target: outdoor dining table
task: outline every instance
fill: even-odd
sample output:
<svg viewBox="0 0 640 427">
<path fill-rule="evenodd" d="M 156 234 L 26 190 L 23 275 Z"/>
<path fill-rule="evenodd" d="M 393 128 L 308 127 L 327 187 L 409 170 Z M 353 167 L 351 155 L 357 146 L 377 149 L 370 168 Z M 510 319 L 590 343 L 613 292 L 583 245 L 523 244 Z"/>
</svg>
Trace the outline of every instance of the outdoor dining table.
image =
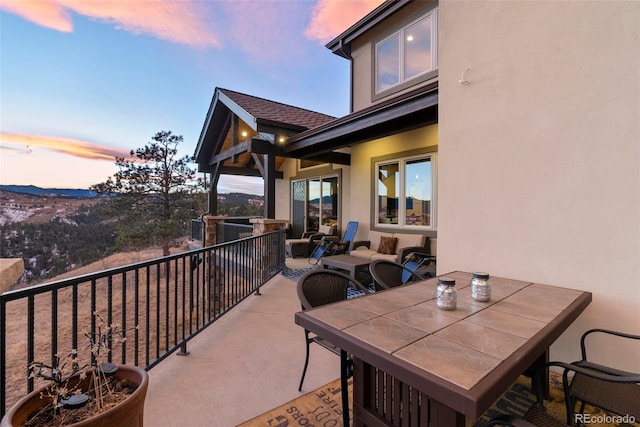
<svg viewBox="0 0 640 427">
<path fill-rule="evenodd" d="M 457 309 L 452 311 L 439 309 L 434 300 L 437 282 L 435 278 L 316 308 L 295 314 L 296 323 L 328 340 L 352 355 L 354 364 L 353 383 L 353 418 L 355 426 L 465 426 L 465 418 L 474 420 L 481 416 L 521 374 L 543 367 L 548 358 L 548 348 L 591 302 L 591 293 L 519 280 L 491 277 L 492 297 L 488 303 L 472 300 L 470 284 L 471 273 L 453 272 L 444 275 L 455 279 L 458 292 Z"/>
</svg>

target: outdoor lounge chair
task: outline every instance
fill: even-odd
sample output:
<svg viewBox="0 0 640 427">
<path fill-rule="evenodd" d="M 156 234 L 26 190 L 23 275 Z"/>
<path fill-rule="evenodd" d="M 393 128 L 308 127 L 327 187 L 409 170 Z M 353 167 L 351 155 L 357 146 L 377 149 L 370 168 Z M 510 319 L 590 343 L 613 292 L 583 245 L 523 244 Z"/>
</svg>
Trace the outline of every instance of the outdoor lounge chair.
<svg viewBox="0 0 640 427">
<path fill-rule="evenodd" d="M 332 236 L 337 240 L 338 236 L 334 236 L 336 229 L 336 225 L 320 225 L 317 231 L 312 231 L 304 232 L 300 239 L 286 239 L 285 243 L 286 255 L 295 258 L 301 257 L 308 258 L 311 249 L 315 248 L 321 239 L 326 236 Z"/>
<path fill-rule="evenodd" d="M 586 351 L 586 338 L 595 333 L 636 340 L 640 340 L 640 336 L 602 329 L 591 329 L 584 333 L 581 339 L 582 359 L 574 363 L 550 362 L 545 366 L 556 366 L 563 369 L 563 385 L 567 416 L 566 423 L 555 418 L 545 412 L 542 395 L 541 376 L 538 372 L 534 389 L 538 402 L 521 418 L 503 415 L 495 417 L 486 425 L 509 426 L 550 426 L 554 427 L 580 425 L 586 420 L 584 413 L 585 403 L 597 407 L 608 413 L 612 413 L 621 417 L 623 423 L 625 417 L 633 423 L 640 419 L 640 374 L 624 371 L 588 361 Z M 575 406 L 580 401 L 579 411 L 575 413 Z"/>
<path fill-rule="evenodd" d="M 359 224 L 357 221 L 350 221 L 347 225 L 345 231 L 341 240 L 327 236 L 323 237 L 314 249 L 312 250 L 308 260 L 310 264 L 317 265 L 320 260 L 323 256 L 329 256 L 342 254 L 346 254 L 349 252 L 351 245 L 354 240 Z"/>
<path fill-rule="evenodd" d="M 297 293 L 303 310 L 348 299 L 347 298 L 349 286 L 352 286 L 366 294 L 368 290 L 356 280 L 345 274 L 332 270 L 312 270 L 301 276 L 297 283 Z M 306 358 L 298 390 L 301 392 L 309 361 L 310 343 L 316 343 L 340 356 L 343 417 L 344 426 L 349 426 L 348 393 L 348 379 L 352 374 L 352 363 L 346 352 L 320 337 L 313 335 L 305 328 Z"/>
<path fill-rule="evenodd" d="M 369 269 L 372 276 L 376 291 L 387 289 L 394 287 L 403 285 L 410 282 L 424 280 L 425 278 L 417 273 L 408 266 L 399 264 L 392 261 L 382 259 L 371 261 Z"/>
</svg>

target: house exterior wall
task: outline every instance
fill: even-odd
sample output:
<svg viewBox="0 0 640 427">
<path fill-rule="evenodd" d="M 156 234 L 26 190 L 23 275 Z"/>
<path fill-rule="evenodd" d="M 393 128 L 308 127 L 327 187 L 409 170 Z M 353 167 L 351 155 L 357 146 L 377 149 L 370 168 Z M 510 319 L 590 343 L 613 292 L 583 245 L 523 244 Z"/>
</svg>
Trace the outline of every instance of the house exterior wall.
<svg viewBox="0 0 640 427">
<path fill-rule="evenodd" d="M 372 191 L 372 158 L 432 146 L 438 145 L 438 125 L 431 125 L 391 136 L 378 139 L 352 147 L 351 156 L 351 165 L 350 196 L 347 204 L 351 204 L 351 216 L 349 220 L 359 221 L 359 227 L 355 240 L 367 240 L 371 224 L 370 213 L 373 208 Z"/>
<path fill-rule="evenodd" d="M 603 327 L 640 334 L 640 25 L 640 2 L 501 2 L 497 1 L 441 1 L 440 14 L 438 274 L 453 270 L 486 271 L 494 275 L 558 285 L 593 292 L 593 303 L 552 347 L 551 358 L 569 361 L 579 359 L 579 337 L 588 328 Z M 621 363 L 628 369 L 640 370 L 640 352 L 636 346 L 600 345 L 591 355 L 597 360 Z M 461 73 L 467 68 L 468 85 L 459 84 Z"/>
<path fill-rule="evenodd" d="M 373 49 L 376 42 L 416 18 L 424 14 L 430 9 L 436 6 L 438 2 L 426 1 L 416 1 L 409 4 L 371 30 L 354 40 L 351 45 L 352 79 L 351 84 L 352 112 L 358 111 L 429 83 L 438 79 L 436 78 L 421 82 L 415 85 L 380 99 L 373 99 Z"/>
</svg>

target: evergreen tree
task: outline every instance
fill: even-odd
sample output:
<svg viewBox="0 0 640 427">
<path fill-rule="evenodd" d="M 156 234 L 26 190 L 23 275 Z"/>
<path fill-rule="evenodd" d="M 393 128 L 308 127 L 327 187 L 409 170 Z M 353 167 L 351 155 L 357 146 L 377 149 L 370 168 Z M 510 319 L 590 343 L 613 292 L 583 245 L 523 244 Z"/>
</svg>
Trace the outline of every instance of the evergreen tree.
<svg viewBox="0 0 640 427">
<path fill-rule="evenodd" d="M 183 141 L 183 136 L 173 135 L 171 131 L 159 131 L 147 145 L 130 152 L 131 158 L 127 159 L 120 157 L 116 158 L 117 172 L 105 182 L 90 187 L 98 193 L 114 195 L 111 212 L 118 220 L 118 246 L 122 249 L 135 249 L 158 242 L 162 245 L 164 256 L 169 255 L 172 241 L 177 237 L 184 236 L 188 226 L 184 218 L 196 218 L 198 214 L 194 193 L 202 190 L 195 182 L 195 172 L 190 166 L 191 159 L 187 156 L 179 157 L 177 148 Z"/>
</svg>

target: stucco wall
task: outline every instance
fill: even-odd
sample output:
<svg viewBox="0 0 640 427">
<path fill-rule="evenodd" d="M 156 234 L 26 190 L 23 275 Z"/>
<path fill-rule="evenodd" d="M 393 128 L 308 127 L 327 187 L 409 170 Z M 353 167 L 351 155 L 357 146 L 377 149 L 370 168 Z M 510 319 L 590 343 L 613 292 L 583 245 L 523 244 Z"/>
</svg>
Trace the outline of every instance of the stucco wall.
<svg viewBox="0 0 640 427">
<path fill-rule="evenodd" d="M 579 335 L 590 327 L 606 327 L 640 334 L 640 24 L 640 2 L 509 2 L 503 1 L 441 1 L 440 16 L 438 272 L 483 270 L 498 275 L 592 291 L 593 303 L 551 349 L 553 359 L 574 360 L 579 357 Z M 601 345 L 593 355 L 607 362 L 616 360 L 640 371 L 640 350 Z M 465 68 L 469 86 L 457 83 Z"/>
<path fill-rule="evenodd" d="M 414 85 L 384 97 L 374 100 L 372 96 L 373 84 L 373 71 L 372 67 L 373 55 L 373 45 L 382 38 L 387 36 L 413 20 L 426 13 L 426 11 L 437 6 L 437 1 L 421 1 L 410 3 L 385 21 L 356 39 L 351 45 L 352 67 L 352 81 L 351 85 L 352 97 L 352 111 L 357 111 L 392 98 L 402 93 L 408 92 L 438 79 L 436 78 L 419 82 Z"/>
<path fill-rule="evenodd" d="M 351 207 L 351 220 L 359 221 L 359 227 L 355 240 L 367 240 L 370 227 L 370 213 L 372 208 L 371 191 L 371 158 L 431 146 L 438 145 L 438 125 L 433 125 L 420 128 L 392 136 L 379 139 L 362 144 L 353 147 L 351 153 L 351 174 L 353 178 L 350 183 L 351 191 L 350 203 Z"/>
</svg>

